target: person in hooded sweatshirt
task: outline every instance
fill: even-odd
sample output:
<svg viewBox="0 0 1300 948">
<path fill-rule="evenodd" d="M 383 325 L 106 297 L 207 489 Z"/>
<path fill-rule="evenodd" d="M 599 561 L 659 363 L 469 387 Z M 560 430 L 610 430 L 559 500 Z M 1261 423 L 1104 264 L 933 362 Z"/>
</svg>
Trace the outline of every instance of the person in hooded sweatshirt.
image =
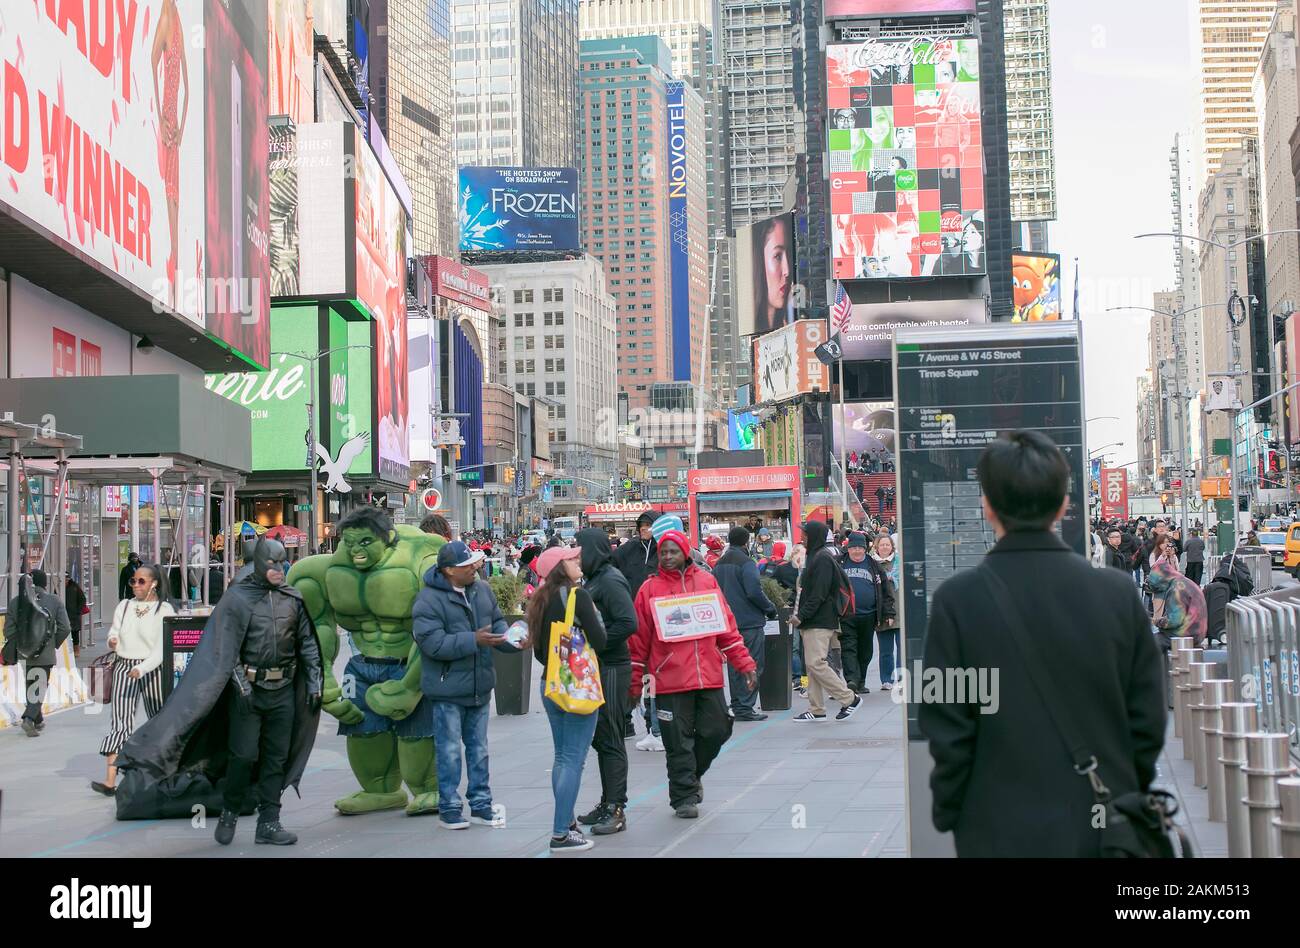
<svg viewBox="0 0 1300 948">
<path fill-rule="evenodd" d="M 613 564 L 609 537 L 601 528 L 586 528 L 575 534 L 581 552 L 580 565 L 584 580 L 583 586 L 595 604 L 605 629 L 605 646 L 596 650 L 605 702 L 599 711 L 592 746 L 597 754 L 602 790 L 600 803 L 590 812 L 578 818 L 579 823 L 592 826 L 593 835 L 608 835 L 626 830 L 628 762 L 625 740 L 626 720 L 631 708 L 630 689 L 632 673 L 627 641 L 637 630 L 637 617 L 627 580 Z"/>
<path fill-rule="evenodd" d="M 632 595 L 635 596 L 646 579 L 655 573 L 657 568 L 656 552 L 657 542 L 653 529 L 656 519 L 652 514 L 644 513 L 638 517 L 635 534 L 627 541 L 621 544 L 613 556 L 615 566 L 626 578 Z"/>
<path fill-rule="evenodd" d="M 826 720 L 824 704 L 826 694 L 842 704 L 835 720 L 848 720 L 862 704 L 862 700 L 830 665 L 828 656 L 839 632 L 841 617 L 839 608 L 841 591 L 852 588 L 827 543 L 829 531 L 825 523 L 811 519 L 804 527 L 806 542 L 806 564 L 800 578 L 792 624 L 798 627 L 803 641 L 805 665 L 809 679 L 808 690 L 809 708 L 793 719 L 802 722 Z"/>
<path fill-rule="evenodd" d="M 670 805 L 680 819 L 696 819 L 702 798 L 701 779 L 732 733 L 733 721 L 727 711 L 723 690 L 723 660 L 740 670 L 748 689 L 757 688 L 757 669 L 714 578 L 697 567 L 691 560 L 689 539 L 679 530 L 669 530 L 658 538 L 658 572 L 643 584 L 635 599 L 638 629 L 629 641 L 632 664 L 631 696 L 640 695 L 643 680 L 650 677 L 667 760 Z M 656 621 L 655 599 L 716 592 L 725 617 L 726 631 L 710 637 L 666 641 Z"/>
<path fill-rule="evenodd" d="M 777 618 L 777 609 L 761 589 L 758 566 L 747 551 L 750 540 L 749 532 L 745 527 L 732 527 L 728 539 L 730 545 L 714 567 L 714 575 L 734 616 L 747 649 L 755 661 L 757 674 L 761 677 L 765 662 L 765 623 Z M 755 710 L 759 692 L 745 686 L 742 676 L 732 665 L 728 669 L 732 713 L 737 721 L 755 722 L 765 720 L 768 716 Z"/>
</svg>

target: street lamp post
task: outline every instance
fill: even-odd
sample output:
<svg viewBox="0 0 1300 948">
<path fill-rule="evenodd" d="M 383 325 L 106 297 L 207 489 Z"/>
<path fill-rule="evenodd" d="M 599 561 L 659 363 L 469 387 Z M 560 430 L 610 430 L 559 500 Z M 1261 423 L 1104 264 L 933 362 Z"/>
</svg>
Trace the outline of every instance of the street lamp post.
<svg viewBox="0 0 1300 948">
<path fill-rule="evenodd" d="M 1228 359 L 1230 366 L 1229 377 L 1235 380 L 1244 374 L 1240 365 L 1240 350 L 1237 324 L 1234 320 L 1234 302 L 1246 302 L 1235 290 L 1231 274 L 1231 252 L 1237 248 L 1268 237 L 1290 234 L 1300 234 L 1300 229 L 1292 228 L 1249 235 L 1239 240 L 1226 244 L 1212 239 L 1174 232 L 1155 232 L 1136 235 L 1135 239 L 1150 237 L 1167 237 L 1179 240 L 1192 240 L 1221 250 L 1224 255 L 1224 283 L 1228 312 Z M 1229 476 L 1232 512 L 1231 517 L 1232 541 L 1234 548 L 1239 519 L 1237 485 L 1236 434 L 1238 413 L 1229 412 L 1230 425 L 1229 452 Z"/>
<path fill-rule="evenodd" d="M 317 513 L 317 454 L 318 438 L 316 432 L 316 412 L 317 384 L 316 367 L 319 360 L 336 352 L 354 349 L 370 349 L 368 345 L 352 344 L 322 350 L 313 355 L 289 351 L 274 352 L 271 354 L 301 359 L 307 363 L 309 368 L 309 395 L 307 404 L 308 422 L 307 442 L 308 450 L 307 462 L 310 474 L 308 553 L 314 555 L 317 551 L 318 518 Z"/>
</svg>

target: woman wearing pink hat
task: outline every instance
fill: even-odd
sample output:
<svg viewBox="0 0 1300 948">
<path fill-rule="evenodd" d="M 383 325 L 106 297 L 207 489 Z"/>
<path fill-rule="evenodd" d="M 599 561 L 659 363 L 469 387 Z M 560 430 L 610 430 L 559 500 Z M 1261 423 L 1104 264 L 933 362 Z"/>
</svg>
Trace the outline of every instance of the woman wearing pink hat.
<svg viewBox="0 0 1300 948">
<path fill-rule="evenodd" d="M 545 669 L 551 645 L 551 624 L 565 621 L 568 596 L 575 596 L 574 625 L 575 640 L 581 634 L 595 651 L 604 648 L 607 640 L 604 625 L 589 593 L 576 584 L 582 575 L 580 567 L 581 549 L 558 546 L 544 551 L 534 564 L 542 583 L 530 599 L 526 612 L 528 631 L 537 659 Z M 599 713 L 577 714 L 566 711 L 546 698 L 545 674 L 543 675 L 542 700 L 550 724 L 554 747 L 552 782 L 555 807 L 550 851 L 554 853 L 583 851 L 592 847 L 593 842 L 582 834 L 575 819 L 575 808 L 588 749 L 591 744 L 599 717 Z M 560 655 L 576 679 L 582 680 L 591 670 L 580 650 L 570 649 L 568 655 Z"/>
</svg>

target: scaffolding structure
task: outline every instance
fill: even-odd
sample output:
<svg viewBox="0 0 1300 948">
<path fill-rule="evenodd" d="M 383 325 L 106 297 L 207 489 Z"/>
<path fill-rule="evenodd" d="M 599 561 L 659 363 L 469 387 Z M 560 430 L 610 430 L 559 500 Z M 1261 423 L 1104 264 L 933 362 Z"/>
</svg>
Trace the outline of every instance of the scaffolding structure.
<svg viewBox="0 0 1300 948">
<path fill-rule="evenodd" d="M 1009 138 L 1009 156 L 1012 220 L 1018 222 L 1056 220 L 1057 211 L 1051 78 L 1051 55 L 1048 0 L 1004 0 L 1007 126 Z"/>
</svg>

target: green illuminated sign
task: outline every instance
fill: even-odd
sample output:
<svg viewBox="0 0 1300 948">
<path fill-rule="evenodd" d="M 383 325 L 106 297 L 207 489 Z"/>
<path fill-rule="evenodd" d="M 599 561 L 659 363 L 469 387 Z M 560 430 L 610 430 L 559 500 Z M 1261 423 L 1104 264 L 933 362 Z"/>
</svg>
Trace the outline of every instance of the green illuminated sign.
<svg viewBox="0 0 1300 948">
<path fill-rule="evenodd" d="M 329 349 L 338 349 L 324 361 L 329 367 L 328 441 L 332 459 L 338 460 L 340 450 L 354 455 L 347 469 L 348 474 L 362 476 L 371 474 L 374 468 L 374 453 L 378 446 L 374 443 L 371 359 L 371 321 L 346 321 L 334 311 L 329 311 Z"/>
<path fill-rule="evenodd" d="M 317 306 L 272 307 L 271 314 L 271 362 L 269 370 L 262 372 L 212 374 L 206 376 L 205 383 L 208 389 L 249 409 L 251 417 L 253 471 L 307 471 L 307 407 L 310 370 L 306 361 L 288 353 L 314 354 L 318 347 Z"/>
</svg>

